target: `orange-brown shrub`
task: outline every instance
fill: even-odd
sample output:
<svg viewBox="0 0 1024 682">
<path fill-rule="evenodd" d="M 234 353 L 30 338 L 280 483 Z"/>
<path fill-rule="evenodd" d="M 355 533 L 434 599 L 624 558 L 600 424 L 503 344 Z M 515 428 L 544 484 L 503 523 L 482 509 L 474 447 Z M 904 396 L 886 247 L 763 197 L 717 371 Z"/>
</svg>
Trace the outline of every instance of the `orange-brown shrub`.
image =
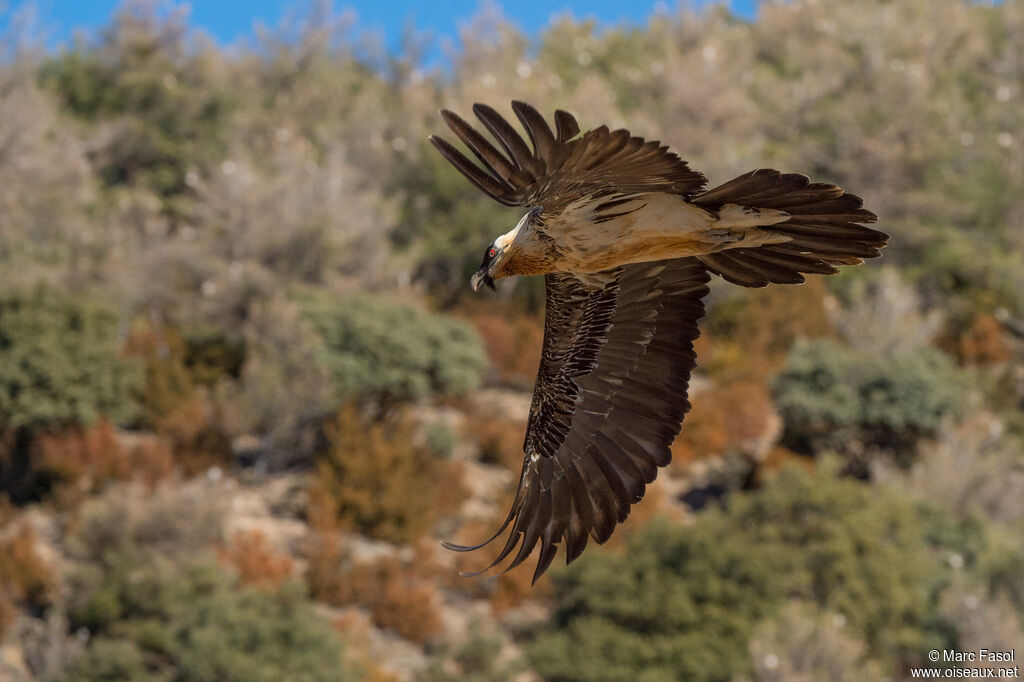
<svg viewBox="0 0 1024 682">
<path fill-rule="evenodd" d="M 692 401 L 693 405 L 683 424 L 681 432 L 672 446 L 673 462 L 684 463 L 706 457 L 723 454 L 731 450 L 743 450 L 751 440 L 770 437 L 774 413 L 770 391 L 764 383 L 756 381 L 736 381 L 723 384 L 717 384 L 695 396 Z"/>
<path fill-rule="evenodd" d="M 213 466 L 228 467 L 234 459 L 230 440 L 218 426 L 218 420 L 205 400 L 200 393 L 195 393 L 188 399 L 165 414 L 155 418 L 154 425 L 156 431 L 168 441 L 172 450 L 175 464 L 188 474 L 199 473 Z"/>
<path fill-rule="evenodd" d="M 374 420 L 363 417 L 354 405 L 340 410 L 337 416 L 325 428 L 330 447 L 316 464 L 309 503 L 321 513 L 330 509 L 344 527 L 381 539 L 399 543 L 413 541 L 428 532 L 437 517 L 439 500 L 454 499 L 450 490 L 441 489 L 461 486 L 461 481 L 451 478 L 460 474 L 431 455 L 427 448 L 417 442 L 413 426 L 407 417 L 392 413 Z"/>
<path fill-rule="evenodd" d="M 956 339 L 955 346 L 956 354 L 961 363 L 975 365 L 990 365 L 1003 363 L 1010 359 L 1013 352 L 1001 323 L 992 314 L 981 313 L 976 315 L 967 331 Z"/>
<path fill-rule="evenodd" d="M 40 434 L 33 442 L 32 462 L 44 476 L 53 481 L 53 492 L 58 505 L 72 507 L 109 481 L 138 478 L 151 486 L 168 476 L 174 471 L 170 451 L 164 442 L 147 440 L 130 447 L 122 444 L 112 423 L 102 418 L 91 428 L 73 427 L 54 434 Z"/>
<path fill-rule="evenodd" d="M 433 582 L 419 573 L 415 566 L 408 566 L 394 558 L 387 558 L 370 564 L 359 564 L 352 567 L 348 576 L 348 584 L 354 601 L 368 608 L 375 623 L 382 627 L 391 629 L 406 638 L 421 644 L 441 631 L 442 623 L 439 611 L 439 597 Z"/>
<path fill-rule="evenodd" d="M 770 449 L 765 457 L 759 464 L 756 474 L 759 481 L 766 472 L 773 471 L 784 467 L 792 463 L 798 464 L 808 469 L 813 469 L 817 463 L 814 458 L 798 454 L 781 445 L 776 445 Z"/>
<path fill-rule="evenodd" d="M 409 565 L 394 557 L 388 557 L 369 563 L 349 564 L 330 551 L 320 555 L 328 560 L 320 563 L 315 570 L 313 557 L 309 557 L 309 569 L 306 575 L 314 599 L 337 606 L 360 605 L 367 609 L 376 625 L 391 629 L 406 638 L 421 644 L 440 632 L 442 624 L 439 611 L 439 598 L 436 587 L 428 572 L 416 562 Z M 313 546 L 314 551 L 332 547 L 328 545 Z"/>
<path fill-rule="evenodd" d="M 532 386 L 539 364 L 543 338 L 543 318 L 539 315 L 526 313 L 507 305 L 470 305 L 460 313 L 475 329 L 483 341 L 492 367 L 499 383 L 526 388 Z"/>
<path fill-rule="evenodd" d="M 709 310 L 707 322 L 703 325 L 706 338 L 700 344 L 702 366 L 713 375 L 723 378 L 735 377 L 766 378 L 773 375 L 784 363 L 788 352 L 794 341 L 800 338 L 831 337 L 835 334 L 826 309 L 827 288 L 821 276 L 809 276 L 805 284 L 798 287 L 768 287 L 764 289 L 747 289 Z"/>
<path fill-rule="evenodd" d="M 157 327 L 147 323 L 134 327 L 126 342 L 125 351 L 127 355 L 141 358 L 144 364 L 145 384 L 141 400 L 147 422 L 160 434 L 168 439 L 175 461 L 186 473 L 193 474 L 215 465 L 225 466 L 231 463 L 232 455 L 229 439 L 218 426 L 218 420 L 203 392 L 197 388 L 194 378 L 186 364 L 187 347 L 178 331 L 168 327 Z"/>
<path fill-rule="evenodd" d="M 0 540 L 0 638 L 16 616 L 20 607 L 40 608 L 50 603 L 55 584 L 55 576 L 50 567 L 46 565 L 36 550 L 36 539 L 32 528 L 26 524 L 20 524 L 12 531 L 8 530 Z"/>
<path fill-rule="evenodd" d="M 526 421 L 521 419 L 511 419 L 500 415 L 473 410 L 469 416 L 470 431 L 466 436 L 478 447 L 480 462 L 500 466 L 517 472 L 522 466 L 524 454 L 523 445 L 526 429 Z"/>
<path fill-rule="evenodd" d="M 294 564 L 289 556 L 276 550 L 270 546 L 263 531 L 259 529 L 249 529 L 236 532 L 228 543 L 219 549 L 218 556 L 221 561 L 234 569 L 243 585 L 274 589 L 278 587 L 293 574 Z"/>
<path fill-rule="evenodd" d="M 339 523 L 334 502 L 325 495 L 313 496 L 307 509 L 307 520 L 310 530 L 305 543 L 304 554 L 307 563 L 304 577 L 313 598 L 319 601 L 332 604 L 341 604 L 345 602 L 347 590 L 342 572 L 343 551 L 341 543 Z"/>
</svg>

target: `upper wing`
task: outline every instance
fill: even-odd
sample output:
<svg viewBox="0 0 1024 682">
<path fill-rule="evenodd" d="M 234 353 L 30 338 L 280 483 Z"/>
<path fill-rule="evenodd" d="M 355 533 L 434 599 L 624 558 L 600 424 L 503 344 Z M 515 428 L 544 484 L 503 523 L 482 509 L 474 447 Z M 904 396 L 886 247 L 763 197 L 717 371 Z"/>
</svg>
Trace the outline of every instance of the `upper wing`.
<svg viewBox="0 0 1024 682">
<path fill-rule="evenodd" d="M 567 274 L 547 274 L 547 300 L 543 353 L 527 429 L 523 472 L 511 511 L 501 528 L 488 541 L 470 548 L 446 543 L 449 548 L 461 551 L 476 549 L 494 540 L 511 524 L 510 537 L 490 568 L 520 546 L 507 571 L 527 558 L 539 541 L 541 549 L 533 581 L 547 569 L 564 537 L 568 564 L 585 549 L 588 534 L 602 544 L 645 493 L 645 487 L 670 460 L 669 448 L 689 407 L 687 396 L 689 377 L 695 363 L 692 341 L 697 337 L 709 275 L 699 261 L 689 258 L 629 265 L 608 272 L 604 285 L 589 286 Z"/>
<path fill-rule="evenodd" d="M 611 131 L 604 125 L 579 136 L 579 127 L 573 115 L 561 110 L 555 112 L 555 133 L 536 109 L 526 103 L 514 101 L 512 107 L 532 143 L 532 150 L 510 124 L 491 107 L 475 103 L 473 111 L 503 149 L 503 153 L 458 115 L 446 110 L 441 113 L 449 127 L 480 161 L 482 168 L 442 138 L 431 136 L 430 140 L 446 159 L 480 189 L 499 202 L 511 206 L 544 206 L 546 214 L 554 214 L 570 199 L 590 192 L 608 190 L 610 194 L 658 191 L 675 193 L 688 197 L 700 191 L 706 182 L 705 177 L 657 141 L 647 141 L 624 130 Z"/>
</svg>

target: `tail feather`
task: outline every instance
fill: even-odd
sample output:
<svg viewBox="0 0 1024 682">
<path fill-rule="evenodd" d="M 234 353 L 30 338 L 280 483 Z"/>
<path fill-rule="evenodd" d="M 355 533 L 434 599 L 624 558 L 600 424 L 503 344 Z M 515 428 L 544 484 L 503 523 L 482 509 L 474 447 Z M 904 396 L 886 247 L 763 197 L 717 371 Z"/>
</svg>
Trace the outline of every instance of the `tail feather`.
<svg viewBox="0 0 1024 682">
<path fill-rule="evenodd" d="M 837 186 L 825 183 L 811 183 L 807 177 L 799 174 L 784 174 L 772 169 L 759 169 L 743 175 L 693 198 L 694 203 L 712 211 L 729 204 L 784 211 L 791 216 L 787 221 L 765 226 L 766 230 L 790 237 L 785 243 L 727 250 L 700 257 L 709 270 L 734 283 L 750 287 L 763 287 L 770 283 L 801 283 L 806 273 L 833 274 L 839 271 L 839 266 L 861 263 L 862 259 L 876 257 L 887 242 L 888 235 L 863 225 L 876 222 L 876 215 L 863 208 L 861 198 L 845 192 Z"/>
</svg>

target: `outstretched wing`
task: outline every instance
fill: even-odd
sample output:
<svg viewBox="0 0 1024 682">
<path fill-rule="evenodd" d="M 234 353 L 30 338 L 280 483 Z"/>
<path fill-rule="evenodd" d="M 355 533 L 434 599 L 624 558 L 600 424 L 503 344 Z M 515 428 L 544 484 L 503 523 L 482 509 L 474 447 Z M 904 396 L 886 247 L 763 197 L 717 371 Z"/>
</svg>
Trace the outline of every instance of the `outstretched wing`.
<svg viewBox="0 0 1024 682">
<path fill-rule="evenodd" d="M 571 114 L 561 110 L 555 111 L 555 132 L 534 107 L 515 100 L 511 106 L 531 141 L 532 149 L 507 120 L 490 107 L 476 103 L 472 110 L 501 147 L 502 152 L 482 134 L 453 112 L 442 109 L 441 114 L 450 128 L 483 165 L 478 165 L 441 137 L 431 136 L 430 140 L 451 164 L 480 189 L 500 203 L 511 206 L 543 206 L 548 215 L 557 214 L 566 203 L 587 194 L 606 191 L 608 195 L 659 191 L 691 196 L 701 190 L 707 181 L 702 174 L 689 168 L 686 162 L 657 141 L 647 141 L 624 130 L 610 131 L 605 125 L 579 135 L 579 125 Z"/>
<path fill-rule="evenodd" d="M 657 469 L 670 463 L 669 448 L 689 407 L 687 396 L 689 377 L 696 362 L 692 342 L 697 336 L 709 274 L 698 260 L 691 258 L 629 265 L 604 273 L 602 284 L 588 285 L 568 274 L 547 274 L 547 302 L 542 360 L 534 392 L 524 448 L 524 466 L 511 511 L 498 532 L 483 544 L 467 547 L 445 543 L 449 548 L 461 551 L 475 550 L 493 541 L 511 526 L 509 539 L 488 570 L 519 549 L 506 571 L 525 561 L 539 542 L 540 550 L 534 581 L 548 568 L 561 541 L 565 539 L 567 564 L 579 556 L 586 546 L 588 535 L 600 544 L 607 540 L 656 477 Z"/>
</svg>

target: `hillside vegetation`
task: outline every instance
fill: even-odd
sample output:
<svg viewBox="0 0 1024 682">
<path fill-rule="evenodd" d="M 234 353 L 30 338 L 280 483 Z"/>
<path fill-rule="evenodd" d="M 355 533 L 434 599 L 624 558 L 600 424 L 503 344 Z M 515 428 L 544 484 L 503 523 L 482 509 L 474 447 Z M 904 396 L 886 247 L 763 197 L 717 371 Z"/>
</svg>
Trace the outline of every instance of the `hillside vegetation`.
<svg viewBox="0 0 1024 682">
<path fill-rule="evenodd" d="M 385 680 L 688 680 L 714 682 L 907 679 L 931 649 L 1008 649 L 1024 642 L 1024 3 L 945 0 L 795 0 L 763 3 L 751 22 L 715 6 L 658 13 L 639 26 L 607 26 L 565 16 L 529 37 L 489 8 L 470 18 L 446 66 L 424 64 L 426 37 L 411 31 L 398 51 L 387 51 L 324 3 L 228 49 L 190 26 L 186 9 L 133 0 L 108 25 L 55 52 L 13 14 L 0 41 L 0 679 L 18 681 Z M 529 587 L 529 569 L 490 580 L 461 578 L 488 558 L 444 552 L 437 540 L 480 541 L 504 517 L 519 471 L 528 401 L 541 343 L 543 282 L 529 277 L 474 296 L 467 283 L 487 244 L 521 217 L 477 192 L 428 145 L 427 134 L 442 131 L 441 106 L 467 115 L 478 100 L 506 112 L 511 98 L 574 112 L 584 128 L 606 123 L 669 144 L 715 184 L 760 166 L 800 172 L 860 194 L 893 239 L 880 260 L 801 286 L 749 290 L 713 282 L 688 417 L 668 468 L 610 543 Z"/>
</svg>

